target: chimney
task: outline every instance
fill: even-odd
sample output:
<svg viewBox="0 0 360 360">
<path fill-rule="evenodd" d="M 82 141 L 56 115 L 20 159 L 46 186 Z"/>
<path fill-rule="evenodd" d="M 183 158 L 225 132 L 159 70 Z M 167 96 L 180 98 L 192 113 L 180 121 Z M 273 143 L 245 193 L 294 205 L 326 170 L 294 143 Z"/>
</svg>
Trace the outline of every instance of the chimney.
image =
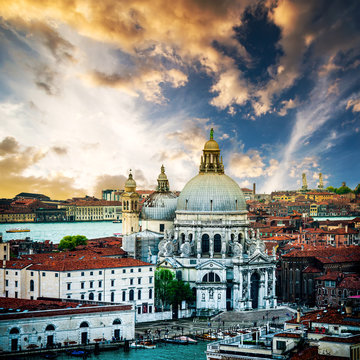
<svg viewBox="0 0 360 360">
<path fill-rule="evenodd" d="M 256 193 L 256 183 L 253 183 L 253 195 L 257 194 Z"/>
</svg>

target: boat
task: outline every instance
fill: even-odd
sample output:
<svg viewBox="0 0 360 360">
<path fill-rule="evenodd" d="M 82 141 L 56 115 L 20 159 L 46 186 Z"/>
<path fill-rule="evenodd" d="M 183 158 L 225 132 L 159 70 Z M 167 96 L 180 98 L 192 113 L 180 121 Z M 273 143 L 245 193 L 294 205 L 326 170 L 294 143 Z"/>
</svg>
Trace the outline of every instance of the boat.
<svg viewBox="0 0 360 360">
<path fill-rule="evenodd" d="M 130 348 L 143 349 L 155 349 L 156 347 L 157 346 L 150 341 L 142 341 L 140 342 L 133 342 L 130 344 Z"/>
<path fill-rule="evenodd" d="M 50 351 L 45 353 L 42 356 L 43 358 L 48 359 L 54 359 L 58 357 L 58 354 L 55 352 Z"/>
<path fill-rule="evenodd" d="M 89 352 L 85 350 L 70 350 L 68 354 L 68 355 L 76 357 L 83 357 L 83 358 L 88 356 L 89 354 Z"/>
<path fill-rule="evenodd" d="M 197 344 L 198 341 L 187 336 L 180 336 L 175 338 L 176 340 L 187 341 L 189 345 L 190 344 Z"/>
<path fill-rule="evenodd" d="M 165 338 L 164 337 L 163 342 L 168 343 L 182 345 L 188 345 L 188 341 L 187 340 L 183 340 L 174 338 Z"/>
<path fill-rule="evenodd" d="M 116 220 L 114 221 L 112 222 L 114 223 L 122 223 L 122 220 Z"/>
<path fill-rule="evenodd" d="M 124 235 L 120 233 L 114 233 L 113 235 L 116 237 L 121 237 Z"/>
<path fill-rule="evenodd" d="M 30 232 L 30 229 L 22 229 L 14 228 L 16 229 L 12 229 L 6 230 L 6 233 L 11 233 L 26 232 Z"/>
</svg>

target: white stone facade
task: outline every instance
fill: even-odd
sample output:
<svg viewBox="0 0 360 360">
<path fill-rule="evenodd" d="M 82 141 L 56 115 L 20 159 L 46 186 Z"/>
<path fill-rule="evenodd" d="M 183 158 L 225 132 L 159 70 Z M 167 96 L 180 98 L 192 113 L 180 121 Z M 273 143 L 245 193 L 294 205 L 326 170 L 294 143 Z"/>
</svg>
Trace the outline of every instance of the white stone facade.
<svg viewBox="0 0 360 360">
<path fill-rule="evenodd" d="M 131 302 L 136 308 L 137 314 L 150 313 L 154 312 L 154 266 L 134 266 L 107 268 L 96 268 L 95 263 L 93 269 L 89 269 L 65 271 L 58 271 L 43 269 L 35 269 L 31 264 L 21 269 L 4 268 L 0 268 L 0 292 L 1 296 L 6 297 L 29 299 L 36 299 L 41 297 L 99 301 L 104 302 L 114 302 L 118 303 Z M 121 261 L 127 259 L 118 259 Z"/>
<path fill-rule="evenodd" d="M 9 313 L 0 315 L 0 350 L 5 351 L 9 351 L 24 350 L 33 347 L 41 348 L 51 344 L 56 344 L 60 343 L 63 346 L 70 342 L 78 344 L 97 341 L 99 339 L 103 339 L 110 340 L 114 338 L 121 339 L 133 339 L 135 336 L 135 316 L 134 311 L 131 306 L 115 306 L 102 306 L 54 310 L 31 311 L 24 313 Z"/>
</svg>

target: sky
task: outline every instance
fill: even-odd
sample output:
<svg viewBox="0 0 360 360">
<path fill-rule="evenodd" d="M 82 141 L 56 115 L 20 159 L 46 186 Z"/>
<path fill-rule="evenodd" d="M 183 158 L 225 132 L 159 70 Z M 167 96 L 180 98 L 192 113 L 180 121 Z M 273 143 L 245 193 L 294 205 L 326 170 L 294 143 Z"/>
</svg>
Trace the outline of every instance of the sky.
<svg viewBox="0 0 360 360">
<path fill-rule="evenodd" d="M 226 173 L 242 187 L 252 188 L 254 182 L 259 192 L 301 188 L 301 173 L 306 173 L 309 188 L 317 188 L 319 171 L 323 174 L 325 186 L 339 187 L 344 180 L 353 189 L 360 181 L 360 2 L 343 0 L 266 0 L 262 1 L 246 0 L 152 0 L 119 1 L 115 0 L 0 0 L 0 197 L 12 197 L 21 191 L 43 193 L 54 199 L 65 199 L 86 194 L 100 197 L 102 189 L 122 189 L 131 168 L 139 189 L 153 189 L 163 163 L 172 189 L 181 191 L 188 180 L 197 174 L 202 150 L 212 128 L 221 149 Z"/>
</svg>

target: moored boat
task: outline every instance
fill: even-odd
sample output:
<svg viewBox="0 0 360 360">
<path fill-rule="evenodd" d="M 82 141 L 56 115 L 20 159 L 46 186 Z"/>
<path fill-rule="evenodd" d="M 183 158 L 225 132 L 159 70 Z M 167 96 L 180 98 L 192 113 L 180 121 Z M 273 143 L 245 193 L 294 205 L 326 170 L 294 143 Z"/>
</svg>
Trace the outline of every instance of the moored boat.
<svg viewBox="0 0 360 360">
<path fill-rule="evenodd" d="M 14 229 L 10 229 L 6 230 L 6 233 L 10 233 L 25 232 L 30 232 L 30 229 L 22 229 L 16 228 Z"/>
</svg>

